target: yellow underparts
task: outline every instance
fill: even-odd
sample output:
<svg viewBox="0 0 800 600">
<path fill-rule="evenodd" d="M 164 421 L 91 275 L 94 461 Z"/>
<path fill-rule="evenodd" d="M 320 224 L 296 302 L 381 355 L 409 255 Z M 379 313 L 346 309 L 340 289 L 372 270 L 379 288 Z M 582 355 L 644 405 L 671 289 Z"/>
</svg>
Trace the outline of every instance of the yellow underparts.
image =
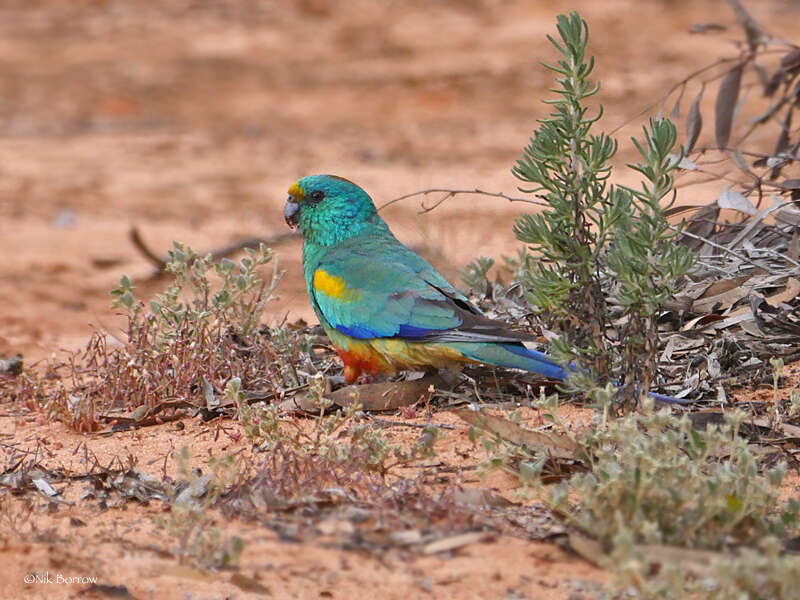
<svg viewBox="0 0 800 600">
<path fill-rule="evenodd" d="M 442 368 L 465 362 L 473 362 L 464 357 L 459 351 L 440 343 L 413 342 L 392 338 L 357 339 L 343 334 L 331 328 L 327 333 L 333 344 L 337 349 L 345 365 L 345 376 L 348 381 L 353 381 L 364 372 L 375 374 L 379 373 L 392 374 L 400 370 L 423 368 L 427 367 Z"/>
<path fill-rule="evenodd" d="M 347 288 L 346 284 L 342 278 L 331 275 L 321 269 L 317 269 L 314 273 L 312 283 L 314 290 L 319 293 L 323 293 L 329 297 L 345 302 L 353 302 L 361 298 L 361 292 L 357 290 Z"/>
</svg>

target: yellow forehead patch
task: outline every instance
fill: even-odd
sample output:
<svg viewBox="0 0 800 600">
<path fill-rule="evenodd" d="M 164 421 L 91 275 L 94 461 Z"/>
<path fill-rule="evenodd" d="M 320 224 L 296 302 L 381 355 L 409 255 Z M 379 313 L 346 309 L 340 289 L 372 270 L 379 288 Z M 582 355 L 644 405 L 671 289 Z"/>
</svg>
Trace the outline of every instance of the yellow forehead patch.
<svg viewBox="0 0 800 600">
<path fill-rule="evenodd" d="M 289 188 L 288 193 L 293 196 L 298 203 L 302 201 L 304 197 L 304 193 L 303 189 L 299 186 L 298 182 L 294 182 Z"/>
<path fill-rule="evenodd" d="M 315 291 L 323 293 L 328 296 L 346 302 L 351 302 L 360 298 L 361 294 L 358 290 L 348 289 L 343 279 L 339 277 L 331 275 L 321 269 L 317 269 L 314 273 L 312 283 Z"/>
</svg>

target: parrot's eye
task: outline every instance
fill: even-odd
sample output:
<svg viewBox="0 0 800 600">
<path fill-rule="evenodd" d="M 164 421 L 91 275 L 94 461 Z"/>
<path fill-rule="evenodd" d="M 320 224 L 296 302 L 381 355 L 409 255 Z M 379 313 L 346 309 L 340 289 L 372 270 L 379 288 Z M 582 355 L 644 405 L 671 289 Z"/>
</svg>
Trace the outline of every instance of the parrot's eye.
<svg viewBox="0 0 800 600">
<path fill-rule="evenodd" d="M 306 198 L 313 203 L 317 203 L 323 200 L 324 196 L 325 196 L 323 191 L 319 190 L 315 190 Z"/>
</svg>

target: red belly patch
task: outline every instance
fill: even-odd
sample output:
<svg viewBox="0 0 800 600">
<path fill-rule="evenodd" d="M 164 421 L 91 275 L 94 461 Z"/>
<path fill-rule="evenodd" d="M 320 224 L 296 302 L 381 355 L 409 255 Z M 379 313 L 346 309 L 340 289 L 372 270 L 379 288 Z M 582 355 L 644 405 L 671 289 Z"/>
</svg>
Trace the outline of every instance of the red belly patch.
<svg viewBox="0 0 800 600">
<path fill-rule="evenodd" d="M 382 371 L 386 371 L 388 366 L 382 358 L 367 344 L 363 344 L 360 348 L 356 349 L 344 350 L 337 347 L 337 351 L 344 364 L 344 374 L 346 383 L 353 383 L 359 378 L 362 373 L 368 373 L 374 375 Z"/>
</svg>

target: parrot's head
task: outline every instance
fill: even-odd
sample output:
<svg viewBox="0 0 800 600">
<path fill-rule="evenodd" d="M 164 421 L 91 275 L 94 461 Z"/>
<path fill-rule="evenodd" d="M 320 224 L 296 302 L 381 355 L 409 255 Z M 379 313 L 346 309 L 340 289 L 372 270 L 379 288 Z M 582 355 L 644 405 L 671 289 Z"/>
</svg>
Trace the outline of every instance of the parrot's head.
<svg viewBox="0 0 800 600">
<path fill-rule="evenodd" d="M 375 225 L 384 226 L 370 197 L 364 190 L 350 181 L 334 175 L 311 175 L 300 179 L 291 186 L 284 210 L 284 217 L 290 228 L 298 227 L 305 239 L 316 244 L 329 246 L 359 234 L 366 228 Z"/>
</svg>

